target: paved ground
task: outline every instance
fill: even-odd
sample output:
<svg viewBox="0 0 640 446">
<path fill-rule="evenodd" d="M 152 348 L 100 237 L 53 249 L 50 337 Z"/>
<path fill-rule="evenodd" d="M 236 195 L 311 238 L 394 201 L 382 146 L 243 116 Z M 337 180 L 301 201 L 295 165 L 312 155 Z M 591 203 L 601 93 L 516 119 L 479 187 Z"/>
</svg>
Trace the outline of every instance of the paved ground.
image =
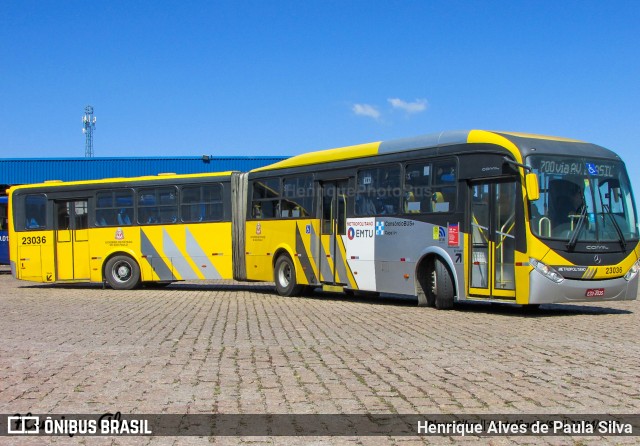
<svg viewBox="0 0 640 446">
<path fill-rule="evenodd" d="M 54 286 L 15 281 L 5 270 L 0 271 L 0 413 L 102 413 L 108 411 L 133 413 L 640 413 L 640 302 L 602 304 L 545 306 L 530 315 L 517 308 L 476 304 L 462 305 L 450 313 L 417 307 L 412 300 L 351 298 L 318 293 L 304 298 L 280 298 L 268 284 L 186 283 L 163 288 L 121 292 L 94 286 Z M 61 443 L 112 444 L 238 444 L 455 444 L 461 437 L 241 437 L 63 438 L 40 438 Z M 602 444 L 603 439 L 588 437 L 497 437 L 464 439 L 471 444 L 547 443 L 554 444 Z M 610 444 L 636 444 L 638 437 L 604 438 Z"/>
</svg>

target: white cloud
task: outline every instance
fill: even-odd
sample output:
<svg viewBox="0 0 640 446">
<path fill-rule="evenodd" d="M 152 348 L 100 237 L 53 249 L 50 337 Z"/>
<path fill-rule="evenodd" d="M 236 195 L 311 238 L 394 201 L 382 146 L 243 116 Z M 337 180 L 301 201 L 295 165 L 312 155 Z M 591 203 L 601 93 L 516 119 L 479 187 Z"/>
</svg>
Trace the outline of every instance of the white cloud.
<svg viewBox="0 0 640 446">
<path fill-rule="evenodd" d="M 412 114 L 419 113 L 425 111 L 428 105 L 426 99 L 417 99 L 412 102 L 407 102 L 402 100 L 398 98 L 389 98 L 388 101 L 393 108 L 402 110 L 408 114 Z"/>
<path fill-rule="evenodd" d="M 379 110 L 374 106 L 367 104 L 353 104 L 352 109 L 353 113 L 357 115 L 362 116 L 370 117 L 376 120 L 380 118 L 381 114 Z"/>
</svg>

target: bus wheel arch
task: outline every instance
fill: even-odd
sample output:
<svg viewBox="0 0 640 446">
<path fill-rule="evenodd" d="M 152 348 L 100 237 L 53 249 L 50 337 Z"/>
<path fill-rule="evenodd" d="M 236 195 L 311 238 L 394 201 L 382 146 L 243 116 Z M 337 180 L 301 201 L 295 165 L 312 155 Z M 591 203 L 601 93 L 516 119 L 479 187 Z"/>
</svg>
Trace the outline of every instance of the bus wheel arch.
<svg viewBox="0 0 640 446">
<path fill-rule="evenodd" d="M 416 290 L 419 306 L 435 307 L 439 309 L 452 309 L 457 294 L 457 282 L 452 265 L 447 256 L 434 252 L 424 254 L 417 264 L 415 278 L 416 276 Z"/>
<path fill-rule="evenodd" d="M 114 253 L 105 260 L 103 270 L 103 277 L 110 287 L 117 290 L 130 290 L 138 287 L 141 282 L 141 277 L 140 266 L 133 257 L 125 253 Z"/>
<path fill-rule="evenodd" d="M 284 249 L 280 249 L 274 256 L 274 264 L 273 268 L 274 274 L 274 280 L 278 294 L 282 296 L 294 296 L 299 295 L 303 288 L 303 286 L 297 283 L 297 279 L 295 263 L 289 253 Z"/>
</svg>

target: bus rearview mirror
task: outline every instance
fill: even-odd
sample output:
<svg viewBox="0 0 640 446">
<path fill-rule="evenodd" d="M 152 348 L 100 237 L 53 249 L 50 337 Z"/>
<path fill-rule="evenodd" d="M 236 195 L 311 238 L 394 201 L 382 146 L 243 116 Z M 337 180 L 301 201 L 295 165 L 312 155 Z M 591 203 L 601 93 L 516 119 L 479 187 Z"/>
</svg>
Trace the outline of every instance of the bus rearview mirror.
<svg viewBox="0 0 640 446">
<path fill-rule="evenodd" d="M 537 201 L 540 197 L 540 193 L 538 179 L 537 175 L 534 173 L 529 173 L 525 176 L 527 196 L 530 201 Z"/>
</svg>

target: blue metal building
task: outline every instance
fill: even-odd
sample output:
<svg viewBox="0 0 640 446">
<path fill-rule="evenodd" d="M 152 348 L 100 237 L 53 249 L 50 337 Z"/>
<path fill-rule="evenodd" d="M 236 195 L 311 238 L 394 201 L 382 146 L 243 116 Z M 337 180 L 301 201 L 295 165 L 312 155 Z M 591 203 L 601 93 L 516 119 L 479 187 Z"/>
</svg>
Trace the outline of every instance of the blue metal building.
<svg viewBox="0 0 640 446">
<path fill-rule="evenodd" d="M 20 184 L 39 183 L 48 180 L 74 181 L 118 177 L 130 177 L 168 173 L 184 174 L 229 171 L 247 171 L 283 160 L 288 157 L 268 156 L 240 157 L 214 157 L 205 155 L 200 157 L 162 157 L 90 158 L 0 159 L 0 196 L 4 194 L 7 187 Z M 8 240 L 5 226 L 6 218 L 6 207 L 0 216 L 0 264 L 8 263 Z M 6 206 L 6 197 L 0 197 L 0 205 Z"/>
<path fill-rule="evenodd" d="M 287 158 L 280 156 L 259 156 L 243 157 L 237 156 L 217 157 L 205 156 L 164 157 L 88 158 L 55 158 L 33 159 L 21 158 L 7 159 L 0 159 L 0 185 L 12 185 L 42 182 L 46 180 L 58 180 L 67 181 L 97 179 L 116 177 L 130 177 L 172 172 L 178 174 L 214 172 L 235 170 L 240 171 L 246 171 L 271 164 Z"/>
</svg>

